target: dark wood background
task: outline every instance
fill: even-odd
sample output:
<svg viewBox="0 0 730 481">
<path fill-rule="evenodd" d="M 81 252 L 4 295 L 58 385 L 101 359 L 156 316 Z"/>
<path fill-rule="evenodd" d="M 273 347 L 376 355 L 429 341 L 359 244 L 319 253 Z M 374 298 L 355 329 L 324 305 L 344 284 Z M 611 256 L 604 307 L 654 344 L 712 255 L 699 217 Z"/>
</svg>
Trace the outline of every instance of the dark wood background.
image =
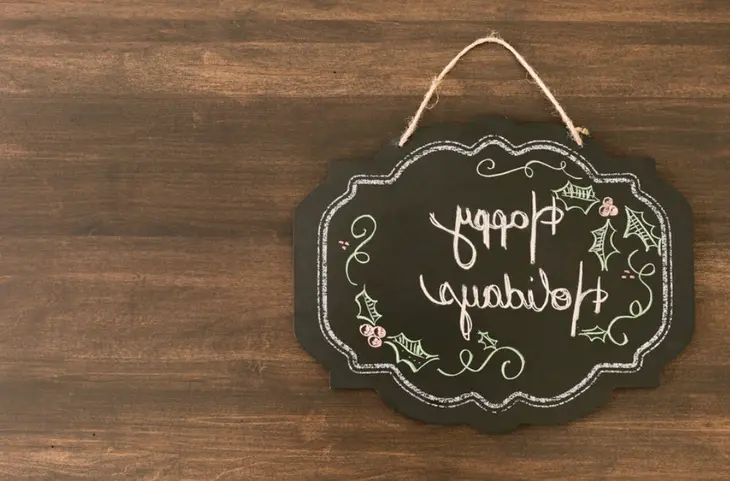
<svg viewBox="0 0 730 481">
<path fill-rule="evenodd" d="M 441 1 L 339 0 L 155 0 L 109 1 L 4 1 L 0 7 L 0 479 L 15 480 L 642 480 L 726 480 L 730 478 L 730 6 L 725 0 Z M 659 389 L 617 391 L 610 405 L 565 427 L 527 427 L 505 436 L 481 435 L 468 428 L 428 426 L 391 412 L 372 391 L 329 391 L 327 373 L 301 350 L 292 332 L 292 212 L 297 203 L 325 177 L 329 160 L 370 154 L 404 127 L 434 74 L 463 46 L 495 28 L 531 61 L 579 125 L 585 125 L 610 153 L 654 156 L 661 173 L 689 199 L 696 217 L 696 331 L 692 345 L 666 369 Z M 472 52 L 444 83 L 439 105 L 427 114 L 426 124 L 490 113 L 557 122 L 548 105 L 506 52 L 494 47 Z"/>
</svg>

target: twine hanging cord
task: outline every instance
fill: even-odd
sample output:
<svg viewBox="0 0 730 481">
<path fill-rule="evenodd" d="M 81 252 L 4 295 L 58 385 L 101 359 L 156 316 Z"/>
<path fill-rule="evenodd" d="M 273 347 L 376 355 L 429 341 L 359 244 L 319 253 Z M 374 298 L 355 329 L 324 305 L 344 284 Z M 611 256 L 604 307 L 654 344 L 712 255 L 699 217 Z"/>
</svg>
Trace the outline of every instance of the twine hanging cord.
<svg viewBox="0 0 730 481">
<path fill-rule="evenodd" d="M 581 134 L 588 135 L 588 130 L 582 127 L 577 127 L 547 86 L 520 53 L 494 32 L 488 36 L 476 40 L 459 52 L 433 80 L 416 113 L 410 120 L 406 129 L 401 136 L 397 146 L 402 147 L 415 131 L 421 118 L 426 110 L 432 108 L 429 103 L 443 80 L 459 61 L 464 56 L 474 48 L 484 44 L 497 44 L 507 49 L 527 72 L 545 96 L 552 104 L 562 119 L 570 135 L 579 146 L 583 145 Z"/>
</svg>

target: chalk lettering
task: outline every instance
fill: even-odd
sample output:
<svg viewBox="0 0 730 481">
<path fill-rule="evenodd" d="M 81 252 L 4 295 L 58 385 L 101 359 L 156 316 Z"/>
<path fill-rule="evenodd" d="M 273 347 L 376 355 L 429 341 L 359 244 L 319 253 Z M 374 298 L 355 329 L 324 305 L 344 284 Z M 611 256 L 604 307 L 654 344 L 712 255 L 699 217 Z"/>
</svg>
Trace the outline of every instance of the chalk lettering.
<svg viewBox="0 0 730 481">
<path fill-rule="evenodd" d="M 503 250 L 508 250 L 508 234 L 511 229 L 523 230 L 530 227 L 530 239 L 529 248 L 531 264 L 535 264 L 539 224 L 550 226 L 551 235 L 555 235 L 557 226 L 562 220 L 565 212 L 557 206 L 555 197 L 551 197 L 550 205 L 538 209 L 538 202 L 535 192 L 531 190 L 531 209 L 530 214 L 521 210 L 514 210 L 508 215 L 501 209 L 490 211 L 479 209 L 472 213 L 471 209 L 457 205 L 454 218 L 453 228 L 444 226 L 431 211 L 429 218 L 432 225 L 452 236 L 452 250 L 455 262 L 464 270 L 470 270 L 477 261 L 477 249 L 473 241 L 462 232 L 462 228 L 466 226 L 481 234 L 481 242 L 488 250 L 492 248 L 492 230 L 499 235 L 499 245 Z"/>
<path fill-rule="evenodd" d="M 574 338 L 576 334 L 577 326 L 581 313 L 581 305 L 586 298 L 593 295 L 594 314 L 600 313 L 601 304 L 607 300 L 608 294 L 601 286 L 601 277 L 597 277 L 595 288 L 583 289 L 583 262 L 579 262 L 577 287 L 574 294 L 570 289 L 563 287 L 551 288 L 547 273 L 541 268 L 537 269 L 542 288 L 543 304 L 538 304 L 535 300 L 536 291 L 532 288 L 524 290 L 513 286 L 509 274 L 504 274 L 502 288 L 495 283 L 483 287 L 462 285 L 460 289 L 455 290 L 447 280 L 439 285 L 437 296 L 432 295 L 427 287 L 423 274 L 419 275 L 419 282 L 422 293 L 431 303 L 441 306 L 457 305 L 459 309 L 459 328 L 464 339 L 469 341 L 473 323 L 469 309 L 525 309 L 540 313 L 549 305 L 553 310 L 564 311 L 573 306 L 570 334 Z"/>
</svg>

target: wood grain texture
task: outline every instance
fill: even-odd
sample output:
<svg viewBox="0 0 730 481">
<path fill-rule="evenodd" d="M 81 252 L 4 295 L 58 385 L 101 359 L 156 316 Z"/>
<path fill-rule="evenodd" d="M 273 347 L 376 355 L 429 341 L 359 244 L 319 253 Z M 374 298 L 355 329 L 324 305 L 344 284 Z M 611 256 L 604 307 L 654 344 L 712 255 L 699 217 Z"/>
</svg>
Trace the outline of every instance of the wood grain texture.
<svg viewBox="0 0 730 481">
<path fill-rule="evenodd" d="M 730 472 L 730 84 L 730 7 L 722 0 L 447 1 L 325 0 L 118 0 L 4 1 L 0 9 L 0 474 L 1 480 L 298 480 L 727 480 Z M 329 391 L 327 373 L 300 349 L 292 330 L 291 222 L 294 206 L 325 177 L 330 160 L 368 155 L 404 127 L 432 77 L 463 45 L 493 29 L 498 30 L 531 61 L 578 124 L 587 126 L 610 153 L 656 157 L 659 171 L 688 198 L 695 212 L 697 316 L 694 343 L 666 369 L 659 389 L 617 391 L 610 405 L 568 426 L 524 428 L 505 436 L 480 435 L 469 429 L 423 425 L 390 411 L 372 391 Z M 444 83 L 438 107 L 428 112 L 425 124 L 489 113 L 557 122 L 539 93 L 505 52 L 486 48 L 469 55 Z"/>
</svg>

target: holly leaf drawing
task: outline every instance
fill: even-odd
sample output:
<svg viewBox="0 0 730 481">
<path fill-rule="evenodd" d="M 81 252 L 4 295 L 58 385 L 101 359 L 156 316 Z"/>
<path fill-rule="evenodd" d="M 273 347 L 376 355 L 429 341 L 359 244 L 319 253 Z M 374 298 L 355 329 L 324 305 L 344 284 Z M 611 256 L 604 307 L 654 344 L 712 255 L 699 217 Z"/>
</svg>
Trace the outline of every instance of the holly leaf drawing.
<svg viewBox="0 0 730 481">
<path fill-rule="evenodd" d="M 487 331 L 478 331 L 478 343 L 483 345 L 485 350 L 496 349 L 498 341 L 494 338 L 490 337 Z"/>
<path fill-rule="evenodd" d="M 598 326 L 593 327 L 595 328 L 581 330 L 581 332 L 577 335 L 582 336 L 589 338 L 590 343 L 597 340 L 605 344 L 606 339 L 608 335 L 608 331 Z"/>
<path fill-rule="evenodd" d="M 378 321 L 382 316 L 376 309 L 376 304 L 378 301 L 372 298 L 367 292 L 364 285 L 362 291 L 355 296 L 355 301 L 358 306 L 358 313 L 356 317 L 361 320 L 368 322 L 372 325 L 376 325 Z"/>
<path fill-rule="evenodd" d="M 411 340 L 402 333 L 395 336 L 388 337 L 384 344 L 388 345 L 394 350 L 396 358 L 396 363 L 404 363 L 415 373 L 429 363 L 439 359 L 439 355 L 430 354 L 425 351 L 421 344 L 421 340 Z"/>
<path fill-rule="evenodd" d="M 613 243 L 613 237 L 616 231 L 613 227 L 610 219 L 607 219 L 605 224 L 600 228 L 591 231 L 594 241 L 588 252 L 595 253 L 598 258 L 602 271 L 607 271 L 608 269 L 607 263 L 610 256 L 620 252 Z"/>
<path fill-rule="evenodd" d="M 559 189 L 552 190 L 555 197 L 562 202 L 567 210 L 577 209 L 581 210 L 584 214 L 588 214 L 592 206 L 600 201 L 595 195 L 593 186 L 580 186 L 567 181 L 565 185 Z"/>
<path fill-rule="evenodd" d="M 645 251 L 649 251 L 650 248 L 656 248 L 658 253 L 661 246 L 661 239 L 653 233 L 655 226 L 644 219 L 644 212 L 638 211 L 625 207 L 625 209 L 627 216 L 626 228 L 623 235 L 623 238 L 627 238 L 631 236 L 636 236 L 641 240 L 645 247 Z"/>
</svg>

